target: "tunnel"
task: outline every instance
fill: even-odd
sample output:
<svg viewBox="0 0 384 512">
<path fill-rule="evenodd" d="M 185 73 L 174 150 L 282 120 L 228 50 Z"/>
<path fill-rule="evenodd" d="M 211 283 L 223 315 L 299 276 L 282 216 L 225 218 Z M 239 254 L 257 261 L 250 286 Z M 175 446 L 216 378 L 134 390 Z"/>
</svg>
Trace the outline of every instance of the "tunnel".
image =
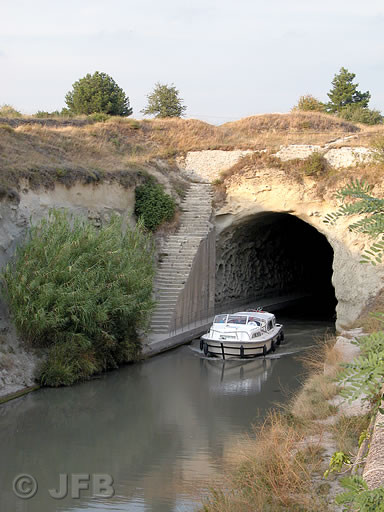
<svg viewBox="0 0 384 512">
<path fill-rule="evenodd" d="M 232 310 L 235 305 L 240 306 L 266 300 L 267 298 L 282 297 L 289 295 L 305 297 L 305 304 L 318 309 L 329 318 L 334 317 L 337 302 L 332 281 L 333 250 L 326 237 L 309 224 L 294 216 L 286 213 L 264 212 L 243 219 L 220 231 L 217 239 L 216 256 L 216 289 L 215 293 L 216 311 Z M 220 217 L 216 220 L 220 227 Z"/>
</svg>

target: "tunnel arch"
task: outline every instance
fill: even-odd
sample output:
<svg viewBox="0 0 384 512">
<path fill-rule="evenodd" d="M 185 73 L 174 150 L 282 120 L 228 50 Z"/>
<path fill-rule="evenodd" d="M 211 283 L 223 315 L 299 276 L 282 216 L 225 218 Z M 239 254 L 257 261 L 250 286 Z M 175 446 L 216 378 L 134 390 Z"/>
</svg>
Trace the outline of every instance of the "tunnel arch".
<svg viewBox="0 0 384 512">
<path fill-rule="evenodd" d="M 218 230 L 216 252 L 216 287 L 215 300 L 217 309 L 223 309 L 230 304 L 246 304 L 272 297 L 282 296 L 294 294 L 309 295 L 312 302 L 330 316 L 334 316 L 336 304 L 335 290 L 332 283 L 334 253 L 332 247 L 325 236 L 307 222 L 289 213 L 280 213 L 272 211 L 254 213 L 232 223 L 231 216 L 216 217 Z"/>
</svg>

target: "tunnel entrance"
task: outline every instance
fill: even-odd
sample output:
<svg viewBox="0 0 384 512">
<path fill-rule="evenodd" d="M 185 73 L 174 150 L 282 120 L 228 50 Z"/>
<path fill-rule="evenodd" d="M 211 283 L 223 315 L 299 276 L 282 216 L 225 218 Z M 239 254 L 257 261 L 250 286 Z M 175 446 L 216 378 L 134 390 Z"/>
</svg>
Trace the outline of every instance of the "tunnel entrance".
<svg viewBox="0 0 384 512">
<path fill-rule="evenodd" d="M 325 236 L 307 223 L 292 215 L 272 212 L 263 212 L 242 220 L 240 224 L 233 224 L 219 234 L 217 243 L 216 302 L 216 310 L 222 310 L 238 302 L 239 306 L 269 297 L 297 294 L 308 295 L 307 304 L 320 309 L 329 318 L 334 316 L 337 301 L 332 281 L 333 250 Z"/>
</svg>

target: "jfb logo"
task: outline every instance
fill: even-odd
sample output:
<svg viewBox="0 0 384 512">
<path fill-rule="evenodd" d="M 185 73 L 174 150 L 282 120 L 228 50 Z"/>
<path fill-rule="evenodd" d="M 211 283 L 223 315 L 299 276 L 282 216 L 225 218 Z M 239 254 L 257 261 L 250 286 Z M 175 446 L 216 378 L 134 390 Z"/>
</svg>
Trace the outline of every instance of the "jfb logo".
<svg viewBox="0 0 384 512">
<path fill-rule="evenodd" d="M 74 499 L 79 499 L 86 491 L 88 496 L 90 491 L 92 497 L 97 497 L 110 498 L 114 496 L 113 479 L 109 474 L 59 474 L 59 479 L 57 487 L 48 490 L 48 494 L 54 499 L 59 500 L 69 496 Z M 22 474 L 15 477 L 13 481 L 13 490 L 16 496 L 22 499 L 29 499 L 34 497 L 38 490 L 38 484 L 36 479 L 32 476 L 28 474 Z"/>
</svg>

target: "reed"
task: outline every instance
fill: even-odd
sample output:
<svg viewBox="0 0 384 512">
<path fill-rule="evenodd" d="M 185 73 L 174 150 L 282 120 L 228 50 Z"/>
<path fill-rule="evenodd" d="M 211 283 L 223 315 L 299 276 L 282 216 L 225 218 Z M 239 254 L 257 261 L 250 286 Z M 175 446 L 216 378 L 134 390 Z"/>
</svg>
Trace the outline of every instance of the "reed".
<svg viewBox="0 0 384 512">
<path fill-rule="evenodd" d="M 139 352 L 138 330 L 145 328 L 153 305 L 151 296 L 154 269 L 152 237 L 139 225 L 134 229 L 124 226 L 122 218 L 114 216 L 111 221 L 100 229 L 93 227 L 90 223 L 54 210 L 46 221 L 32 228 L 28 241 L 17 250 L 14 260 L 8 265 L 4 273 L 4 291 L 8 301 L 15 326 L 22 337 L 30 346 L 48 349 L 47 357 L 40 370 L 39 380 L 42 384 L 52 386 L 67 385 L 88 378 L 93 374 L 135 359 Z"/>
</svg>

